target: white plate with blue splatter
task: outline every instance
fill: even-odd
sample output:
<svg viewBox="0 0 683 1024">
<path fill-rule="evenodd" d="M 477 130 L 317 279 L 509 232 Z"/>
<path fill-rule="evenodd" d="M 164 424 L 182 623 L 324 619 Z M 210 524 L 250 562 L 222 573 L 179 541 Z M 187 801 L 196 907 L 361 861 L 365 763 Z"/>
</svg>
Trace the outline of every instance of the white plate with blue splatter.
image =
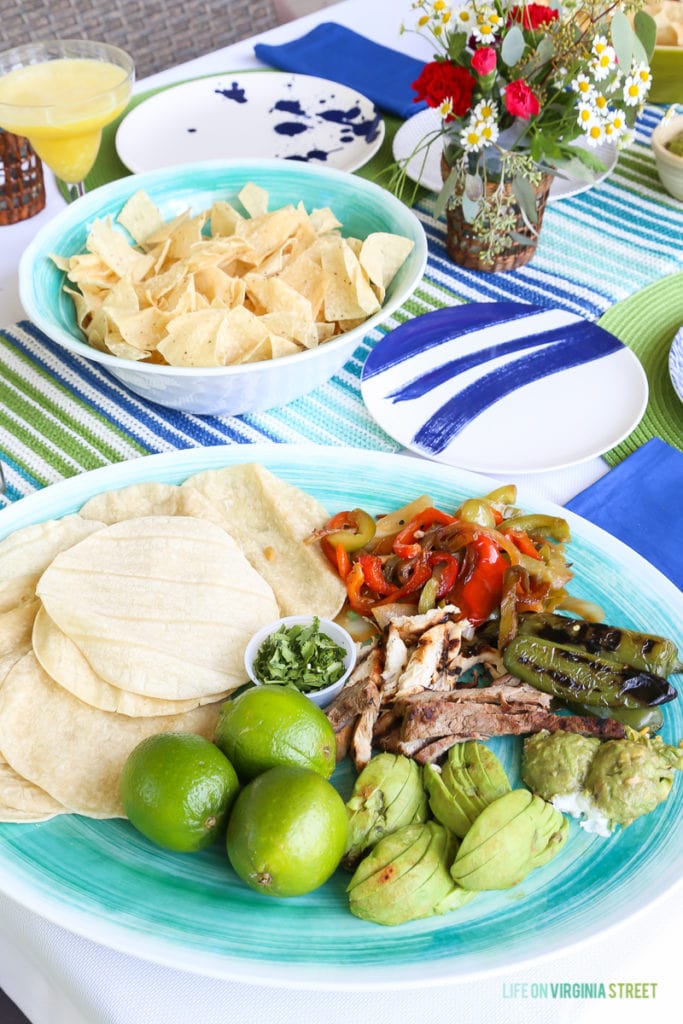
<svg viewBox="0 0 683 1024">
<path fill-rule="evenodd" d="M 371 414 L 390 436 L 416 454 L 459 468 L 494 474 L 542 472 L 570 466 L 604 453 L 625 438 L 642 418 L 648 401 L 647 377 L 636 355 L 612 334 L 575 314 L 558 308 L 545 308 L 511 302 L 469 304 L 437 310 L 407 321 L 380 341 L 369 355 L 362 372 L 362 396 Z"/>
<path fill-rule="evenodd" d="M 185 82 L 151 96 L 129 111 L 116 132 L 116 148 L 121 161 L 132 171 L 138 173 L 191 162 L 223 158 L 285 159 L 313 163 L 351 172 L 366 164 L 382 144 L 385 129 L 382 117 L 373 102 L 349 87 L 312 76 L 274 72 L 230 72 Z"/>
</svg>

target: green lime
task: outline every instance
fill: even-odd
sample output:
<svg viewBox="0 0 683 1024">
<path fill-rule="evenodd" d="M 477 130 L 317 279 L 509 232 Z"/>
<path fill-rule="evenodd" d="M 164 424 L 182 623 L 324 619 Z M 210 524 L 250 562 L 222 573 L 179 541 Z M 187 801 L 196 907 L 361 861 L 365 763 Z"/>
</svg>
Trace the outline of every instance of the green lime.
<svg viewBox="0 0 683 1024">
<path fill-rule="evenodd" d="M 119 790 L 124 809 L 130 821 L 142 834 L 164 848 L 182 852 L 195 851 L 207 845 L 222 832 L 239 789 L 237 774 L 227 758 L 213 743 L 199 735 L 182 733 L 163 733 L 148 737 L 136 746 L 126 760 L 120 778 Z"/>
<path fill-rule="evenodd" d="M 228 857 L 237 875 L 253 889 L 273 896 L 286 897 L 301 895 L 319 887 L 332 875 L 339 863 L 346 847 L 348 824 L 346 809 L 342 798 L 328 781 L 309 769 L 291 766 L 279 766 L 264 772 L 244 787 L 236 800 L 228 825 L 226 840 Z"/>
<path fill-rule="evenodd" d="M 330 778 L 336 764 L 336 741 L 334 731 L 324 712 L 307 697 L 296 689 L 275 685 L 262 685 L 245 691 L 235 698 L 224 702 L 216 729 L 216 743 L 232 763 L 241 779 L 247 781 L 270 768 L 280 765 L 294 765 L 312 770 L 325 778 Z"/>
</svg>

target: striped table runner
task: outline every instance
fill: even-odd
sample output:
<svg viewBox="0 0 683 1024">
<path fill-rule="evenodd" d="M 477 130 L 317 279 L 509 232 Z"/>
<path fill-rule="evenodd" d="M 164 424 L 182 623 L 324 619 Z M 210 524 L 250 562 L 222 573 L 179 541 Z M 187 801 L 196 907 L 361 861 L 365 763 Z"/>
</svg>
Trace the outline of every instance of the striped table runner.
<svg viewBox="0 0 683 1024">
<path fill-rule="evenodd" d="M 430 254 L 425 277 L 409 301 L 379 328 L 370 332 L 341 372 L 311 394 L 270 412 L 238 417 L 197 417 L 147 404 L 123 388 L 96 365 L 62 351 L 26 320 L 0 332 L 0 456 L 7 481 L 5 504 L 57 480 L 109 463 L 150 453 L 199 446 L 260 441 L 359 446 L 392 453 L 400 447 L 373 422 L 360 397 L 360 374 L 366 355 L 384 334 L 409 318 L 442 306 L 471 301 L 513 300 L 567 309 L 593 320 L 656 281 L 666 296 L 683 295 L 683 205 L 665 193 L 658 178 L 649 144 L 650 133 L 663 114 L 659 108 L 648 106 L 638 120 L 636 144 L 621 154 L 615 171 L 596 188 L 548 206 L 537 254 L 528 266 L 507 273 L 485 274 L 455 266 L 445 252 L 444 221 L 433 219 L 434 197 L 422 196 L 415 209 L 427 232 Z M 608 461 L 616 462 L 646 438 L 662 431 L 661 423 L 649 408 L 636 440 L 607 455 Z M 683 419 L 680 408 L 671 405 L 671 416 L 678 421 L 667 425 L 669 442 L 683 448 Z M 671 383 L 661 375 L 661 350 L 649 383 L 654 398 Z M 648 348 L 639 334 L 638 354 L 648 370 Z"/>
</svg>

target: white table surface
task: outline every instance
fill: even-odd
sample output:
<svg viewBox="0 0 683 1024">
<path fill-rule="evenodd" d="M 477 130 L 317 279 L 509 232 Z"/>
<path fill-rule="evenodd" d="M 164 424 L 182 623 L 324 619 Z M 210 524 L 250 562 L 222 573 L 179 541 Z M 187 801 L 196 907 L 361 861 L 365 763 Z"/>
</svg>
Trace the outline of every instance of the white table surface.
<svg viewBox="0 0 683 1024">
<path fill-rule="evenodd" d="M 0 985 L 34 1024 L 249 1024 L 394 1024 L 398 1020 L 506 1024 L 597 1024 L 680 1020 L 680 984 L 676 973 L 683 902 L 683 885 L 654 905 L 625 920 L 620 925 L 598 935 L 555 959 L 469 981 L 458 981 L 427 988 L 357 992 L 352 990 L 321 992 L 226 982 L 174 970 L 107 949 L 39 918 L 4 895 L 0 895 Z M 263 41 L 283 42 L 297 37 L 321 21 L 334 20 L 381 42 L 429 60 L 430 49 L 414 35 L 398 35 L 399 22 L 411 19 L 411 0 L 348 0 L 262 34 Z M 18 296 L 16 272 L 21 252 L 34 233 L 60 209 L 64 201 L 47 171 L 46 175 L 47 208 L 29 221 L 0 228 L 0 324 L 10 324 L 25 317 Z M 136 92 L 200 74 L 262 66 L 253 55 L 253 38 L 136 83 Z M 600 458 L 576 467 L 519 481 L 527 493 L 563 503 L 608 470 Z M 539 997 L 537 984 L 587 984 L 604 983 L 607 998 Z"/>
</svg>

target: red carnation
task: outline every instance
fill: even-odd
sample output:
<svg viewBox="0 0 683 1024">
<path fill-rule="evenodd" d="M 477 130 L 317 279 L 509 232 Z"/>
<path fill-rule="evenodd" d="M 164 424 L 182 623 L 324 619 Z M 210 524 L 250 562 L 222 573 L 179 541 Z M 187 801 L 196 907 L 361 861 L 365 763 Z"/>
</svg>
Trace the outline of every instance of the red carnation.
<svg viewBox="0 0 683 1024">
<path fill-rule="evenodd" d="M 472 68 L 479 76 L 484 77 L 495 70 L 497 58 L 496 51 L 490 47 L 481 47 L 474 52 L 471 61 Z"/>
<path fill-rule="evenodd" d="M 558 11 L 543 4 L 533 3 L 529 3 L 524 6 L 515 6 L 510 9 L 508 23 L 516 22 L 521 24 L 526 29 L 534 30 L 545 25 L 558 18 Z"/>
<path fill-rule="evenodd" d="M 413 102 L 426 101 L 429 107 L 439 107 L 445 100 L 450 99 L 452 106 L 452 115 L 445 120 L 451 120 L 455 117 L 462 117 L 471 106 L 472 94 L 476 83 L 474 77 L 463 67 L 444 61 L 434 61 L 425 65 L 416 81 L 412 83 L 412 87 L 418 94 Z"/>
<path fill-rule="evenodd" d="M 540 107 L 538 99 L 530 88 L 521 78 L 508 84 L 505 90 L 505 105 L 508 112 L 513 116 L 526 120 L 539 113 Z"/>
</svg>

